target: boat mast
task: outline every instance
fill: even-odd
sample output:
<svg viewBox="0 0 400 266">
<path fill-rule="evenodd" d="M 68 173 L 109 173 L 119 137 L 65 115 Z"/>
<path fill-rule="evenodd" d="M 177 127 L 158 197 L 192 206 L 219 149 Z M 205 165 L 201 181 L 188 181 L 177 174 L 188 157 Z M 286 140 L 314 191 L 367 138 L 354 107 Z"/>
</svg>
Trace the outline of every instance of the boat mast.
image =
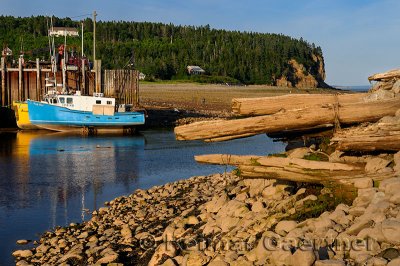
<svg viewBox="0 0 400 266">
<path fill-rule="evenodd" d="M 81 39 L 81 58 L 85 57 L 84 56 L 84 23 L 82 19 L 81 24 L 81 36 L 82 34 Z"/>
<path fill-rule="evenodd" d="M 82 19 L 81 24 L 81 36 L 81 63 L 82 75 L 82 79 L 81 84 L 80 91 L 85 91 L 85 68 L 84 51 L 84 22 Z"/>
<path fill-rule="evenodd" d="M 62 85 L 62 92 L 65 93 L 66 93 L 66 60 L 67 46 L 66 41 L 67 37 L 66 28 L 64 28 L 64 49 L 63 54 L 62 71 L 63 82 Z"/>
<path fill-rule="evenodd" d="M 95 10 L 93 13 L 93 63 L 95 68 L 96 66 L 95 62 L 96 58 L 96 18 L 97 14 Z"/>
<path fill-rule="evenodd" d="M 50 83 L 46 83 L 45 89 L 45 93 L 49 92 L 47 88 L 50 86 L 54 88 L 57 88 L 57 79 L 56 74 L 57 70 L 57 66 L 55 54 L 55 46 L 54 35 L 50 34 L 54 32 L 54 28 L 53 24 L 52 17 L 50 17 L 50 28 L 48 24 L 48 28 L 49 48 L 50 55 L 51 67 L 53 75 L 53 79 L 49 78 L 46 78 L 46 80 Z"/>
</svg>

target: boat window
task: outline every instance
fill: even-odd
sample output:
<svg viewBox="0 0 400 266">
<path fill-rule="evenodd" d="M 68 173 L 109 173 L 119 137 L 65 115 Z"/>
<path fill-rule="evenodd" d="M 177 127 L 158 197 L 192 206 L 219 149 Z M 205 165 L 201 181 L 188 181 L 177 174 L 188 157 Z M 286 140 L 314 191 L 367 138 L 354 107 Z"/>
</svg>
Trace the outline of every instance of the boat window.
<svg viewBox="0 0 400 266">
<path fill-rule="evenodd" d="M 52 101 L 53 104 L 57 104 L 57 99 L 55 97 Z"/>
<path fill-rule="evenodd" d="M 112 101 L 107 101 L 107 105 L 111 105 L 112 103 Z"/>
<path fill-rule="evenodd" d="M 96 100 L 96 104 L 101 104 L 101 100 Z"/>
<path fill-rule="evenodd" d="M 73 98 L 67 98 L 67 104 L 72 104 L 73 102 Z"/>
<path fill-rule="evenodd" d="M 60 103 L 64 104 L 65 102 L 65 98 L 64 97 L 60 97 L 59 100 Z"/>
</svg>

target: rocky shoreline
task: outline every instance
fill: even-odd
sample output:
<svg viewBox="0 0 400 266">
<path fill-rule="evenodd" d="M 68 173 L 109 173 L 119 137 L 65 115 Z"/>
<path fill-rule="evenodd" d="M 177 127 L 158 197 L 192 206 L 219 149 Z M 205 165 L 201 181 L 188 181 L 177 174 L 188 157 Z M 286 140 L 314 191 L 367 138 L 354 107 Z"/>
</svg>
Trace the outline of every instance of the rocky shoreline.
<svg viewBox="0 0 400 266">
<path fill-rule="evenodd" d="M 356 190 L 346 194 L 343 187 L 311 185 L 265 179 L 244 179 L 236 172 L 194 177 L 145 190 L 137 190 L 132 195 L 119 197 L 94 212 L 90 220 L 81 224 L 72 224 L 67 227 L 59 227 L 42 235 L 33 249 L 19 250 L 13 253 L 18 265 L 226 265 L 400 265 L 400 152 L 393 155 L 356 157 L 344 156 L 340 160 L 357 160 L 366 162 L 365 168 L 378 174 L 390 173 L 391 177 L 377 183 L 368 178 L 360 179 L 354 183 Z"/>
<path fill-rule="evenodd" d="M 293 266 L 387 265 L 391 266 L 400 265 L 400 176 L 399 127 L 398 94 L 399 83 L 397 78 L 395 82 L 379 81 L 377 91 L 369 94 L 368 98 L 383 99 L 374 110 L 383 109 L 383 102 L 388 103 L 390 115 L 379 114 L 373 123 L 335 131 L 333 139 L 324 138 L 315 145 L 294 149 L 282 154 L 264 156 L 206 155 L 195 160 L 204 163 L 213 163 L 238 167 L 231 173 L 226 173 L 194 177 L 145 190 L 138 190 L 127 196 L 119 197 L 92 213 L 92 218 L 87 222 L 56 228 L 43 234 L 39 240 L 34 242 L 34 248 L 17 250 L 13 254 L 17 265 L 131 265 L 243 266 L 252 265 Z M 206 119 L 227 118 L 231 114 L 220 111 L 182 111 L 165 107 L 151 110 L 158 113 L 153 125 L 172 126 Z M 340 129 L 339 103 L 337 98 L 330 115 L 335 117 L 335 129 Z M 252 127 L 253 123 L 246 123 L 244 119 L 237 119 L 246 129 Z M 246 138 L 249 134 L 238 134 L 235 126 L 231 134 Z M 366 105 L 364 100 L 356 107 L 362 108 Z M 307 137 L 301 135 L 305 146 Z M 20 245 L 29 241 L 19 240 Z M 216 137 L 216 141 L 228 139 Z M 203 126 L 209 122 L 196 124 Z M 213 126 L 210 130 L 218 132 Z"/>
</svg>

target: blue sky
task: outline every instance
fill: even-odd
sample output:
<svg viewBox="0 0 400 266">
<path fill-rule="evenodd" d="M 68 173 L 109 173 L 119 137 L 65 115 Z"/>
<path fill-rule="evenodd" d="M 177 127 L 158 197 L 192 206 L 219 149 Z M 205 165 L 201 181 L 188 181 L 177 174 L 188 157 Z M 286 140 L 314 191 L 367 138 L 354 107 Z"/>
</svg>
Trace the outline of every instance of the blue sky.
<svg viewBox="0 0 400 266">
<path fill-rule="evenodd" d="M 280 33 L 297 38 L 302 37 L 306 40 L 322 47 L 325 59 L 325 64 L 328 84 L 335 85 L 363 85 L 368 84 L 367 77 L 372 74 L 400 67 L 400 61 L 400 1 L 396 0 L 279 0 L 255 0 L 251 1 L 235 0 L 172 0 L 168 1 L 154 0 L 139 1 L 131 0 L 69 0 L 65 1 L 53 0 L 1 0 L 0 14 L 18 16 L 47 15 L 54 15 L 60 17 L 74 17 L 85 14 L 91 14 L 95 9 L 98 14 L 98 20 L 111 20 L 142 21 L 170 23 L 177 25 L 204 25 L 209 24 L 212 28 L 267 33 Z"/>
</svg>

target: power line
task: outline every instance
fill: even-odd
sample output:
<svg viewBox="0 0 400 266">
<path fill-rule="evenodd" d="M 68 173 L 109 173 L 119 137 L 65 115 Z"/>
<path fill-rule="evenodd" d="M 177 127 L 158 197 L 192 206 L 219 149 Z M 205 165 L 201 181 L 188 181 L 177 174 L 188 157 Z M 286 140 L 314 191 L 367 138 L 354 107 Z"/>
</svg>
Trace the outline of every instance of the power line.
<svg viewBox="0 0 400 266">
<path fill-rule="evenodd" d="M 93 14 L 88 13 L 90 14 L 85 14 L 72 17 L 70 17 L 71 19 L 74 18 L 78 18 L 86 16 L 90 16 Z"/>
</svg>

